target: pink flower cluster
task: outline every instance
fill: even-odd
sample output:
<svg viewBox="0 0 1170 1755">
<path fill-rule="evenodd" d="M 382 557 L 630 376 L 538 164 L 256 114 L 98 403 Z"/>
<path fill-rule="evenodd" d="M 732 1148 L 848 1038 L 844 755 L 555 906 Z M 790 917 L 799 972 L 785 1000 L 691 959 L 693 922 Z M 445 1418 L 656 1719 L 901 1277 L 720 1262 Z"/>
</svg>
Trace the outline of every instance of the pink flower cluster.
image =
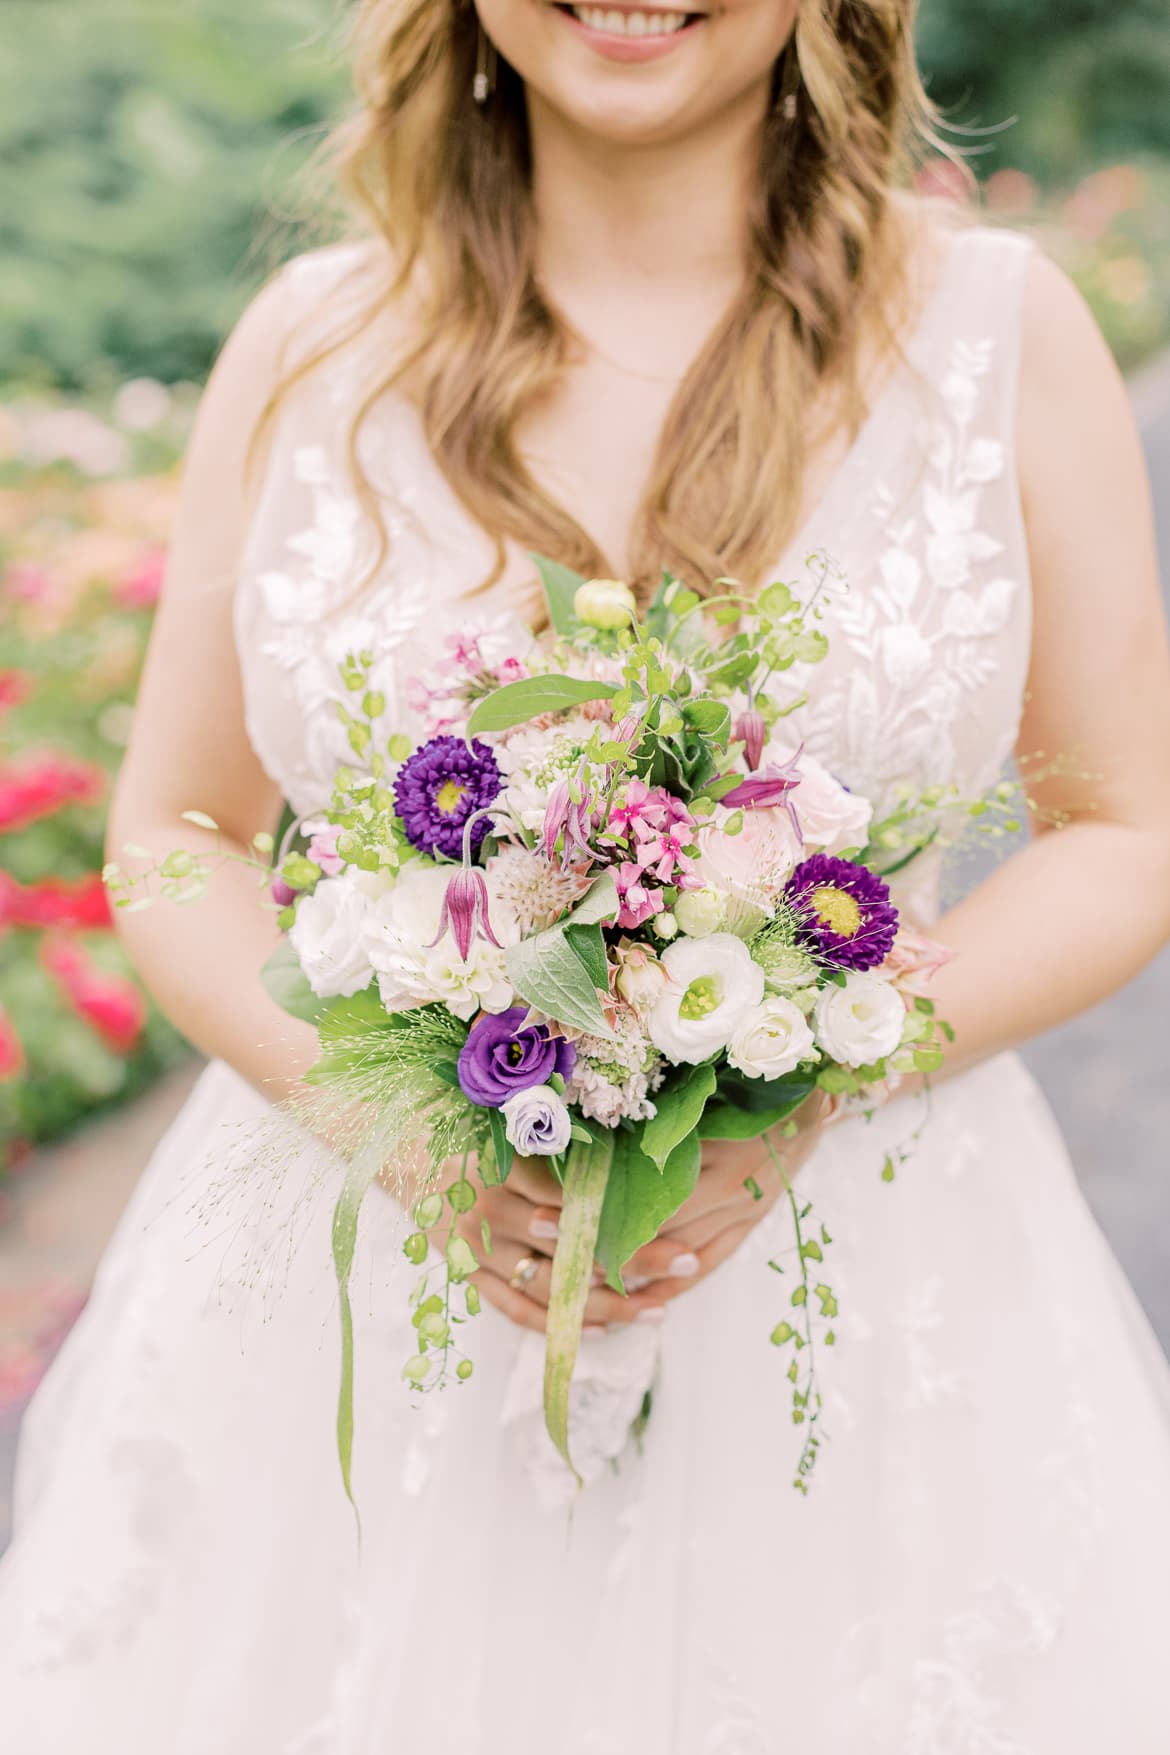
<svg viewBox="0 0 1170 1755">
<path fill-rule="evenodd" d="M 701 887 L 703 881 L 696 873 L 693 857 L 683 850 L 693 842 L 694 819 L 681 800 L 662 788 L 652 788 L 636 778 L 627 783 L 608 815 L 607 834 L 624 845 L 626 856 L 616 868 L 615 879 L 621 904 L 617 924 L 630 931 L 665 909 L 664 887 L 671 886 L 679 890 Z"/>
<path fill-rule="evenodd" d="M 471 630 L 461 630 L 448 635 L 444 643 L 448 651 L 425 676 L 414 679 L 408 688 L 407 698 L 410 709 L 424 718 L 427 739 L 459 732 L 467 718 L 469 701 L 473 695 L 526 678 L 531 672 L 519 658 L 511 655 L 496 663 L 489 663 L 483 654 L 480 635 Z"/>
</svg>

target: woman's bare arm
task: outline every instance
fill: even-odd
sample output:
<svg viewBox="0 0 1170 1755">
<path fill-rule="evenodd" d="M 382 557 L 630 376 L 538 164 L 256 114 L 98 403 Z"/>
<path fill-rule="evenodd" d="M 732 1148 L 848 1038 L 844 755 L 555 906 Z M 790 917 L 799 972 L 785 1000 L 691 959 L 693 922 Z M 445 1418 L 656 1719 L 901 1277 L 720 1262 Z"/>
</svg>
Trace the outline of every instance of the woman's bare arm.
<svg viewBox="0 0 1170 1755">
<path fill-rule="evenodd" d="M 181 820 L 183 810 L 203 810 L 222 826 L 225 842 L 243 851 L 258 830 L 275 828 L 282 800 L 248 744 L 232 621 L 237 568 L 246 525 L 246 482 L 249 440 L 276 380 L 288 324 L 285 287 L 278 278 L 255 300 L 226 346 L 209 383 L 189 450 L 167 576 L 141 687 L 130 744 L 113 801 L 108 837 L 108 858 L 127 864 L 121 849 L 136 842 L 162 854 L 173 848 L 211 846 L 215 837 Z M 118 912 L 118 926 L 146 983 L 170 1019 L 206 1054 L 224 1059 L 274 1101 L 286 1096 L 315 1057 L 315 1033 L 289 1017 L 267 996 L 257 976 L 278 936 L 254 873 L 230 864 L 219 870 L 203 902 L 184 908 L 163 903 L 139 913 Z"/>
<path fill-rule="evenodd" d="M 1018 446 L 1034 591 L 1033 653 L 1018 751 L 1053 773 L 1029 788 L 1040 811 L 1038 835 L 941 922 L 936 936 L 959 953 L 934 982 L 939 1008 L 958 1031 L 950 1066 L 955 1069 L 1062 1022 L 1108 995 L 1135 975 L 1170 936 L 1170 668 L 1147 474 L 1123 383 L 1081 298 L 1059 271 L 1041 259 L 1032 268 L 1024 341 Z M 1044 814 L 1067 815 L 1067 826 L 1044 828 Z"/>
</svg>

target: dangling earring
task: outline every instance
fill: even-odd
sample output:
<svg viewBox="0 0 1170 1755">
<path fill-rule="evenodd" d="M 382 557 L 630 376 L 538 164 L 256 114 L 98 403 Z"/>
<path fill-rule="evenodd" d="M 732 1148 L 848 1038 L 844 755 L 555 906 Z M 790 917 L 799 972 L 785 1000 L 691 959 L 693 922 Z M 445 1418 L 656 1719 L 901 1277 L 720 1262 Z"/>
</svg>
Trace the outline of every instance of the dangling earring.
<svg viewBox="0 0 1170 1755">
<path fill-rule="evenodd" d="M 481 24 L 477 24 L 477 42 L 476 69 L 473 81 L 473 100 L 479 106 L 485 105 L 495 89 L 498 60 L 497 51 L 484 31 Z"/>
<path fill-rule="evenodd" d="M 796 43 L 794 36 L 785 50 L 777 95 L 777 104 L 784 121 L 794 122 L 798 112 L 798 92 L 801 82 L 801 73 Z"/>
</svg>

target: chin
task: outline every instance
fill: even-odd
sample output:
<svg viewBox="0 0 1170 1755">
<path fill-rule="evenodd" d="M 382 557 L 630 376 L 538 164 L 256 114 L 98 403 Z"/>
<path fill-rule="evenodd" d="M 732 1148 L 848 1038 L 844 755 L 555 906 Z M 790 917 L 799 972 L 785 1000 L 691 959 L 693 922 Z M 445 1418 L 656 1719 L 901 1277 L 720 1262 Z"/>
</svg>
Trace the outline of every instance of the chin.
<svg viewBox="0 0 1170 1755">
<path fill-rule="evenodd" d="M 601 141 L 627 145 L 663 143 L 688 131 L 734 96 L 736 89 L 766 76 L 786 37 L 787 6 L 759 0 L 703 0 L 705 10 L 674 10 L 657 0 L 618 0 L 611 6 L 555 4 L 552 0 L 480 0 L 479 12 L 502 54 L 524 79 L 531 101 L 566 118 L 577 128 Z"/>
</svg>

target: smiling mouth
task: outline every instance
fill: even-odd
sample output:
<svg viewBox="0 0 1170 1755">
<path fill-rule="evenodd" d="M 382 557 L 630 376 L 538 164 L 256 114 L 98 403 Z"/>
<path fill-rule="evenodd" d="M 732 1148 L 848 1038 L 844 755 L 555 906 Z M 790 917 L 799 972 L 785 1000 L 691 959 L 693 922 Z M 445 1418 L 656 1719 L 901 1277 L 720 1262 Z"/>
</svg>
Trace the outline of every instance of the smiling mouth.
<svg viewBox="0 0 1170 1755">
<path fill-rule="evenodd" d="M 676 36 L 701 21 L 703 14 L 678 10 L 643 9 L 563 4 L 557 3 L 556 9 L 572 17 L 589 31 L 610 36 L 637 39 Z"/>
</svg>

